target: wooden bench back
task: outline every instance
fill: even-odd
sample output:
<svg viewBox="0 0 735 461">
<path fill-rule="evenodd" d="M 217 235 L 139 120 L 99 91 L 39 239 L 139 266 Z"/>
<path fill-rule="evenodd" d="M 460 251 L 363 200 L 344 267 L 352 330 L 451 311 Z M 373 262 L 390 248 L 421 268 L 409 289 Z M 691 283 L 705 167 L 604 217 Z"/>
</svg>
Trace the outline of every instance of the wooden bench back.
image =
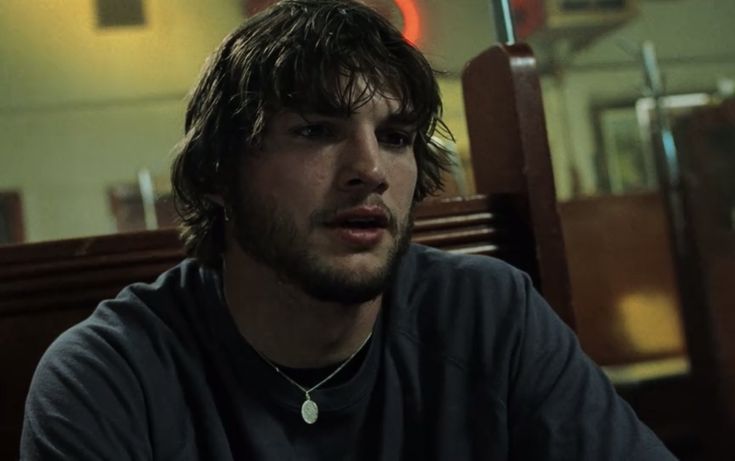
<svg viewBox="0 0 735 461">
<path fill-rule="evenodd" d="M 711 459 L 733 459 L 735 454 L 735 331 L 735 100 L 731 98 L 713 107 L 703 107 L 679 119 L 673 128 L 681 179 L 679 184 L 672 180 L 662 149 L 657 150 L 657 158 L 662 178 L 662 190 L 667 198 L 670 232 L 673 237 L 672 251 L 681 302 L 681 310 L 691 369 L 691 377 L 697 397 L 698 417 L 697 425 L 705 432 Z"/>
<path fill-rule="evenodd" d="M 532 276 L 536 285 L 562 318 L 573 328 L 574 317 L 562 229 L 560 224 L 539 78 L 533 53 L 527 44 L 493 46 L 470 61 L 462 74 L 467 123 L 477 192 L 489 196 L 512 196 L 513 215 L 524 222 L 523 228 L 528 232 L 526 244 L 532 259 L 524 267 Z"/>
</svg>

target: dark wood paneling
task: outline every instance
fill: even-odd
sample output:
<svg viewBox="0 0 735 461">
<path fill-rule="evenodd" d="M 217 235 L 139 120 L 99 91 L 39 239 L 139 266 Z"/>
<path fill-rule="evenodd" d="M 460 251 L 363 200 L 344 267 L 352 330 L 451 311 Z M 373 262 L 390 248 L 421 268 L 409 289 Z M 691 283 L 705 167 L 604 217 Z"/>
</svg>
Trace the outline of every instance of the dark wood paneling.
<svg viewBox="0 0 735 461">
<path fill-rule="evenodd" d="M 735 334 L 735 100 L 731 99 L 718 106 L 698 109 L 680 120 L 674 130 L 681 176 L 678 181 L 667 172 L 663 179 L 663 187 L 670 198 L 670 219 L 672 231 L 677 237 L 672 247 L 675 257 L 685 328 L 692 366 L 692 375 L 698 387 L 702 417 L 699 421 L 711 437 L 711 450 L 713 459 L 735 459 Z M 659 149 L 658 161 L 660 166 L 666 162 Z"/>
<path fill-rule="evenodd" d="M 567 253 L 577 324 L 577 333 L 584 349 L 599 365 L 617 365 L 682 355 L 686 353 L 681 325 L 673 259 L 670 252 L 670 241 L 663 201 L 657 193 L 641 193 L 621 196 L 605 196 L 574 199 L 558 204 L 567 245 Z M 633 332 L 645 330 L 658 337 L 656 345 L 647 338 L 644 346 L 639 345 L 641 337 Z M 636 308 L 636 312 L 626 311 L 626 303 L 628 308 Z M 663 321 L 667 330 L 661 331 Z"/>
</svg>

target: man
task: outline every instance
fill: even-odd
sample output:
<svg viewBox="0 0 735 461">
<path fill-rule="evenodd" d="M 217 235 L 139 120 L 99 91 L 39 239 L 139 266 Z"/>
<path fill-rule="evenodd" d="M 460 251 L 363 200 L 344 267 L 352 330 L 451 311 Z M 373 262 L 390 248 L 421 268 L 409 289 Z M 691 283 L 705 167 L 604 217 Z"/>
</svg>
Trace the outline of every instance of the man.
<svg viewBox="0 0 735 461">
<path fill-rule="evenodd" d="M 62 335 L 45 354 L 35 375 L 27 404 L 21 452 L 26 459 L 317 459 L 658 460 L 674 459 L 620 399 L 598 369 L 582 354 L 575 338 L 533 289 L 526 275 L 492 258 L 454 256 L 408 243 L 414 206 L 437 188 L 448 157 L 431 139 L 441 125 L 438 89 L 429 64 L 395 29 L 370 9 L 348 0 L 287 0 L 255 17 L 224 40 L 207 65 L 188 107 L 185 135 L 173 167 L 173 184 L 190 259 L 162 275 L 153 285 L 135 284 L 99 306 L 89 319 Z"/>
</svg>

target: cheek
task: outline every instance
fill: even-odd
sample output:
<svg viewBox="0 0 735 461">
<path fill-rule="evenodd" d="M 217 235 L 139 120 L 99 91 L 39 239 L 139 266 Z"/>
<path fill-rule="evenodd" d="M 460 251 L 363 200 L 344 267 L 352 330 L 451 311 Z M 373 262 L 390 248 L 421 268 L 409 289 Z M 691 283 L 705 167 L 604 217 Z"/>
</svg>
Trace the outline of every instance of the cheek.
<svg viewBox="0 0 735 461">
<path fill-rule="evenodd" d="M 399 191 L 401 199 L 409 202 L 413 202 L 413 197 L 417 181 L 418 171 L 417 173 L 418 168 L 414 157 L 410 157 L 398 162 L 389 169 L 389 173 L 392 177 L 390 179 L 389 184 L 392 183 L 396 191 Z"/>
<path fill-rule="evenodd" d="M 303 162 L 287 161 L 288 159 L 276 165 L 270 165 L 259 177 L 261 184 L 270 189 L 270 194 L 276 198 L 279 203 L 288 204 L 295 212 L 306 211 L 313 209 L 316 201 L 320 200 L 325 194 L 329 186 L 331 179 L 329 166 L 319 162 Z"/>
</svg>

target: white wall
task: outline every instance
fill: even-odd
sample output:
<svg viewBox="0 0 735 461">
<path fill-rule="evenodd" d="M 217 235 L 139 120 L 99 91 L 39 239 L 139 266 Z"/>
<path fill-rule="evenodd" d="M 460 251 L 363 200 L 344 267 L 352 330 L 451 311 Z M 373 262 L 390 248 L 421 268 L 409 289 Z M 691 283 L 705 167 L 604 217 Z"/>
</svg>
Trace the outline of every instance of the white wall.
<svg viewBox="0 0 735 461">
<path fill-rule="evenodd" d="M 146 0 L 146 26 L 99 30 L 95 25 L 93 0 L 3 0 L 0 6 L 0 173 L 0 189 L 21 189 L 27 239 L 33 241 L 105 233 L 115 230 L 105 192 L 110 185 L 135 181 L 137 168 L 149 167 L 155 175 L 168 176 L 169 153 L 182 132 L 185 95 L 195 80 L 204 58 L 229 31 L 243 20 L 237 1 Z"/>
</svg>

